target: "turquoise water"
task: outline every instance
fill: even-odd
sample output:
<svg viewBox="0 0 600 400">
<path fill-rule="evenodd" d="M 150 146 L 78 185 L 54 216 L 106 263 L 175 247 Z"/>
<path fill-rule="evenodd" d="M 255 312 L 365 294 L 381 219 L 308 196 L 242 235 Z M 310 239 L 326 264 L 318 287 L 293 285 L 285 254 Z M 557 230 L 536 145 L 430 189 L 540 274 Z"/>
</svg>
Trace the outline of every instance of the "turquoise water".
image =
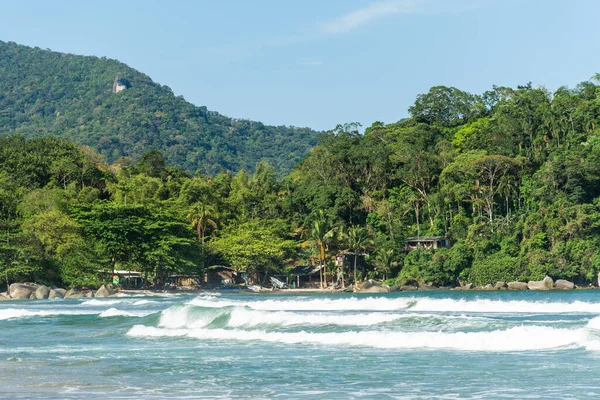
<svg viewBox="0 0 600 400">
<path fill-rule="evenodd" d="M 375 295 L 208 294 L 192 295 L 138 296 L 100 299 L 0 302 L 0 398 L 83 398 L 95 395 L 104 398 L 208 398 L 413 399 L 600 398 L 600 291 L 542 293 L 520 292 L 430 292 Z"/>
</svg>

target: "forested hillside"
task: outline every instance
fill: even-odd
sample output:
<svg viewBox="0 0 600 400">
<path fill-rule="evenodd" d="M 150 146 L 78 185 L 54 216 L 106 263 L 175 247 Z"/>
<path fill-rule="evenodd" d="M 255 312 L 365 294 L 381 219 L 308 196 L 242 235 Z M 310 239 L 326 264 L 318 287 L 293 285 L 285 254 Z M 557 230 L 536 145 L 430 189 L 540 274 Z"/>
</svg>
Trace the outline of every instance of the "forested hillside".
<svg viewBox="0 0 600 400">
<path fill-rule="evenodd" d="M 263 160 L 274 166 L 278 174 L 283 175 L 305 156 L 309 148 L 316 143 L 317 133 L 307 128 L 279 127 L 267 126 L 259 122 L 232 119 L 203 107 L 197 107 L 174 95 L 168 87 L 155 83 L 147 76 L 115 60 L 59 53 L 0 41 L 0 134 L 19 134 L 31 138 L 46 135 L 58 136 L 95 149 L 111 164 L 124 156 L 137 160 L 150 149 L 161 150 L 170 164 L 182 166 L 187 171 L 214 174 L 222 169 L 231 171 L 254 170 L 258 162 Z M 117 75 L 128 89 L 113 94 L 113 84 Z"/>
<path fill-rule="evenodd" d="M 480 96 L 440 85 L 417 97 L 408 118 L 392 124 L 375 123 L 362 134 L 356 124 L 341 125 L 321 137 L 319 142 L 288 176 L 278 180 L 276 171 L 266 163 L 259 163 L 254 172 L 191 174 L 167 162 L 159 151 L 150 151 L 131 164 L 108 165 L 93 149 L 52 137 L 29 139 L 16 135 L 0 137 L 0 275 L 5 280 L 61 281 L 72 286 L 98 284 L 94 271 L 116 267 L 147 272 L 151 276 L 163 277 L 172 273 L 202 272 L 207 265 L 228 265 L 259 280 L 270 274 L 287 274 L 294 265 L 321 264 L 327 281 L 332 282 L 343 271 L 346 284 L 372 276 L 398 284 L 457 285 L 468 281 L 477 285 L 514 280 L 538 280 L 547 275 L 584 284 L 595 283 L 600 264 L 600 85 L 585 81 L 573 89 L 561 88 L 554 93 L 528 85 L 512 88 L 496 87 Z M 450 248 L 404 252 L 406 236 L 448 235 L 455 244 Z M 347 251 L 367 254 L 365 271 L 341 270 L 334 263 L 337 254 Z M 118 104 L 124 97 L 112 96 Z"/>
</svg>

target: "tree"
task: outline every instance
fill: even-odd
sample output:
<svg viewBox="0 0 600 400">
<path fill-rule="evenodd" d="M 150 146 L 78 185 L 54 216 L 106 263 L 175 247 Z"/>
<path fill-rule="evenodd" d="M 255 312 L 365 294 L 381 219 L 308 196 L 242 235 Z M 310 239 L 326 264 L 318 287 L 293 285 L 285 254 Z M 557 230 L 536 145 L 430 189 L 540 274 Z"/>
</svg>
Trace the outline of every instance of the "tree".
<svg viewBox="0 0 600 400">
<path fill-rule="evenodd" d="M 327 242 L 334 238 L 336 228 L 330 223 L 329 219 L 325 214 L 323 210 L 319 210 L 317 217 L 313 222 L 308 233 L 308 240 L 304 242 L 304 245 L 310 244 L 315 246 L 319 255 L 320 269 L 320 287 L 323 288 L 325 283 L 323 271 L 325 267 L 326 249 Z"/>
<path fill-rule="evenodd" d="M 191 221 L 192 226 L 196 231 L 198 240 L 201 244 L 202 260 L 202 264 L 204 268 L 204 259 L 205 255 L 204 248 L 206 233 L 211 226 L 215 230 L 217 227 L 217 222 L 215 221 L 219 216 L 214 206 L 200 203 L 195 203 L 188 212 L 187 219 Z"/>
<path fill-rule="evenodd" d="M 250 220 L 246 222 L 229 226 L 221 231 L 219 236 L 210 241 L 208 245 L 211 251 L 223 258 L 234 270 L 240 273 L 246 273 L 250 279 L 254 278 L 259 281 L 264 280 L 270 271 L 276 270 L 282 266 L 285 258 L 293 256 L 298 245 L 289 238 L 285 231 L 285 223 L 279 220 L 267 221 Z"/>
<path fill-rule="evenodd" d="M 353 225 L 345 231 L 344 234 L 344 239 L 348 247 L 353 251 L 354 255 L 354 284 L 356 285 L 358 281 L 357 278 L 357 259 L 359 251 L 365 251 L 368 246 L 372 243 L 368 230 L 359 226 Z"/>
<path fill-rule="evenodd" d="M 507 175 L 516 174 L 520 163 L 512 158 L 496 155 L 482 157 L 473 164 L 478 178 L 477 185 L 484 198 L 490 225 L 493 225 L 493 216 L 495 203 L 494 199 L 499 190 L 503 188 L 503 180 Z"/>
</svg>

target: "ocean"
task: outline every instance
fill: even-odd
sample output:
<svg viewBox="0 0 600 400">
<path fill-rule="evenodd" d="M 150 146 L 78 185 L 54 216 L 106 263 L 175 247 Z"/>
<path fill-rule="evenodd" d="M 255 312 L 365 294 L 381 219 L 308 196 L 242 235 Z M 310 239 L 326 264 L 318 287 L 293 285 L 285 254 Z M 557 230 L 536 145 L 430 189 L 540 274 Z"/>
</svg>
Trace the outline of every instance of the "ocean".
<svg viewBox="0 0 600 400">
<path fill-rule="evenodd" d="M 92 397 L 107 399 L 181 399 L 204 398 L 231 399 L 536 399 L 600 398 L 600 290 L 564 292 L 470 292 L 438 291 L 380 294 L 273 294 L 225 293 L 138 295 L 97 299 L 16 301 L 0 303 L 0 397 L 10 399 L 29 398 L 76 399 Z"/>
</svg>

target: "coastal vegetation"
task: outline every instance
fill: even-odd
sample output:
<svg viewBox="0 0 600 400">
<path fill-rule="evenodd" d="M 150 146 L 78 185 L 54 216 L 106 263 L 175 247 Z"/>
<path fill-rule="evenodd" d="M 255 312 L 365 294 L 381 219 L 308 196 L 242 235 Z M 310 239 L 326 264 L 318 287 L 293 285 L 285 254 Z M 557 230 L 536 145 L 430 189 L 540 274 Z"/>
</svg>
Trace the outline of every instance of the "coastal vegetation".
<svg viewBox="0 0 600 400">
<path fill-rule="evenodd" d="M 299 131 L 260 126 L 262 152 L 240 153 L 237 140 L 246 136 L 234 127 L 252 126 L 252 122 L 231 120 L 188 104 L 148 78 L 114 61 L 64 55 L 0 42 L 1 63 L 30 65 L 22 76 L 10 75 L 15 69 L 4 67 L 0 79 L 0 252 L 0 277 L 4 282 L 31 281 L 75 287 L 97 287 L 103 283 L 97 272 L 124 269 L 139 271 L 161 283 L 171 274 L 201 274 L 209 265 L 226 265 L 260 283 L 270 275 L 285 275 L 296 265 L 320 265 L 320 286 L 338 282 L 341 286 L 368 278 L 387 280 L 389 284 L 453 286 L 469 282 L 475 285 L 514 281 L 541 280 L 546 276 L 584 284 L 593 282 L 600 271 L 600 117 L 600 88 L 595 77 L 572 88 L 562 87 L 553 92 L 527 84 L 516 88 L 494 87 L 480 96 L 440 85 L 417 97 L 408 118 L 387 125 L 377 121 L 363 131 L 357 123 L 343 124 L 319 136 L 318 143 L 304 157 L 304 149 L 313 143 Z M 406 251 L 406 237 L 441 236 L 453 240 L 450 248 Z M 117 94 L 110 92 L 111 76 L 125 72 L 131 87 Z M 279 147 L 282 132 L 304 137 L 303 146 Z M 180 135 L 192 153 L 179 153 L 165 143 Z M 76 68 L 52 69 L 64 64 L 60 61 L 89 63 L 85 74 Z M 143 138 L 146 124 L 146 120 L 161 141 Z M 199 132 L 216 146 L 209 148 L 193 140 Z M 351 259 L 341 271 L 335 260 L 343 253 Z M 227 156 L 213 157 L 217 149 L 238 148 Z M 50 71 L 40 82 L 33 67 Z M 79 85 L 80 80 L 96 81 L 98 89 Z M 285 164 L 300 160 L 287 175 Z M 77 88 L 77 101 L 66 94 Z M 201 122 L 196 131 L 188 127 Z"/>
</svg>

